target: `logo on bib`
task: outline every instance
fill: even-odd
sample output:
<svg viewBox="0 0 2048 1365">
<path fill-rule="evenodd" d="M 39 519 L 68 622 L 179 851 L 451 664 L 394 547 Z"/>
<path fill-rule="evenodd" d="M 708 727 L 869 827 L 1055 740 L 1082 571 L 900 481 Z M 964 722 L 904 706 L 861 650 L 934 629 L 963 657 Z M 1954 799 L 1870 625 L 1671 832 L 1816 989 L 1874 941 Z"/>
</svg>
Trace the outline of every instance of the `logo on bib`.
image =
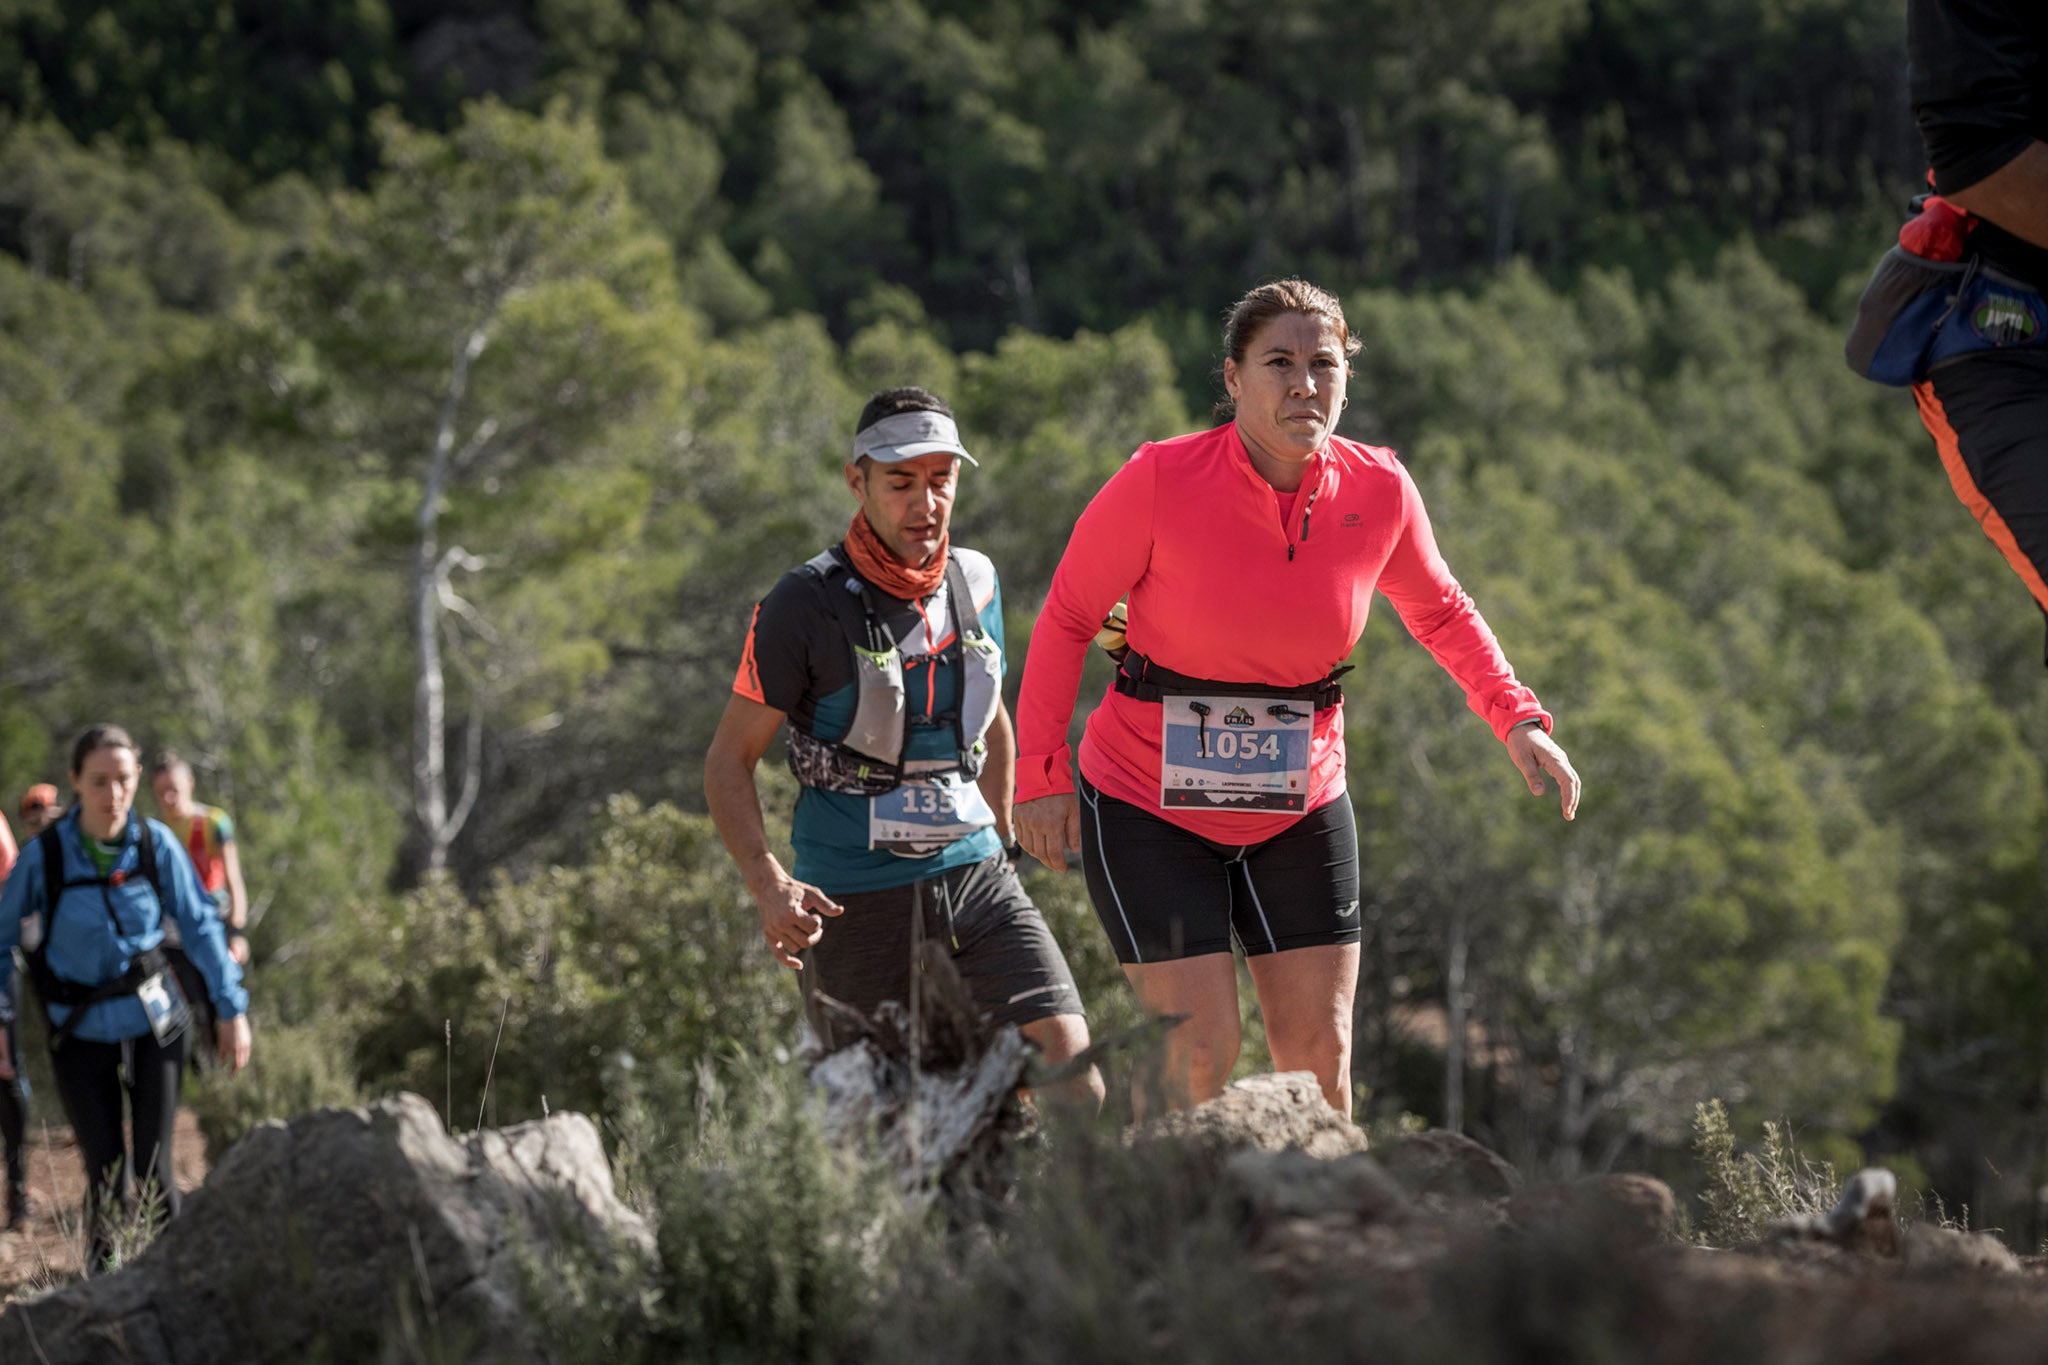
<svg viewBox="0 0 2048 1365">
<path fill-rule="evenodd" d="M 1256 725 L 1256 719 L 1251 712 L 1240 705 L 1228 712 L 1224 718 L 1224 724 L 1239 727 L 1250 727 Z"/>
<path fill-rule="evenodd" d="M 2003 294 L 1990 294 L 1970 316 L 1971 327 L 1983 338 L 1995 345 L 2023 344 L 2033 339 L 2040 328 L 2037 321 L 2023 300 Z"/>
</svg>

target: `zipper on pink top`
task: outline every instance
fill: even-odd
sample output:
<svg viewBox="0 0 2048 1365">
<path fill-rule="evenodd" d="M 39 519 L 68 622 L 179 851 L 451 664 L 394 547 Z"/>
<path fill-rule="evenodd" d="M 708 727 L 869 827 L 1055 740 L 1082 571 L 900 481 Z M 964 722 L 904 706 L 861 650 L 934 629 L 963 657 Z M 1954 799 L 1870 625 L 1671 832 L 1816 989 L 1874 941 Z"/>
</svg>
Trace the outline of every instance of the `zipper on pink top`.
<svg viewBox="0 0 2048 1365">
<path fill-rule="evenodd" d="M 1291 540 L 1288 547 L 1288 559 L 1290 563 L 1295 559 L 1296 543 L 1305 544 L 1310 535 L 1310 518 L 1315 500 L 1319 496 L 1321 483 L 1319 479 L 1317 486 L 1310 490 L 1303 511 L 1299 542 Z"/>
</svg>

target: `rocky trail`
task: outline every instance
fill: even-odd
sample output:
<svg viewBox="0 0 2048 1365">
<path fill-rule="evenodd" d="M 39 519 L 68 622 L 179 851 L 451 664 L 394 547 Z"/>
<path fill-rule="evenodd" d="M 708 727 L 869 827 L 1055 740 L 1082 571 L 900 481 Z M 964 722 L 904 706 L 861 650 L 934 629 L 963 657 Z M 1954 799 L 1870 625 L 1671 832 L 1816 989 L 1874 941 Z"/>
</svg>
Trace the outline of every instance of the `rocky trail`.
<svg viewBox="0 0 2048 1365">
<path fill-rule="evenodd" d="M 1369 1151 L 1366 1133 L 1328 1107 L 1307 1073 L 1250 1077 L 1203 1106 L 1115 1133 L 1072 1138 L 1070 1172 L 1106 1176 L 1101 1195 L 1140 1175 L 1175 1213 L 1172 1236 L 1194 1235 L 1234 1275 L 1232 1292 L 1308 1358 L 1467 1362 L 1471 1365 L 1577 1359 L 1672 1365 L 1972 1365 L 2048 1359 L 2048 1262 L 2016 1255 L 1992 1236 L 1900 1218 L 1896 1180 L 1881 1168 L 1855 1173 L 1830 1211 L 1781 1220 L 1748 1244 L 1715 1250 L 1687 1241 L 1672 1190 L 1650 1175 L 1621 1173 L 1539 1186 L 1476 1141 L 1441 1129 L 1408 1134 Z M 451 1137 L 429 1100 L 402 1094 L 356 1110 L 323 1110 L 259 1127 L 207 1171 L 189 1116 L 180 1115 L 180 1185 L 200 1187 L 153 1245 L 117 1274 L 65 1283 L 76 1263 L 77 1155 L 61 1132 L 38 1135 L 32 1179 L 61 1216 L 0 1239 L 0 1359 L 78 1365 L 375 1358 L 395 1320 L 436 1322 L 467 1344 L 462 1358 L 537 1362 L 556 1359 L 525 1298 L 534 1266 L 559 1264 L 567 1248 L 595 1248 L 647 1272 L 655 1241 L 649 1223 L 619 1200 L 596 1124 L 576 1113 Z M 1019 1082 L 1044 1084 L 1012 1030 L 979 1029 L 966 994 L 937 990 L 914 1016 L 888 1005 L 872 1019 L 827 1008 L 820 1042 L 805 1059 L 835 1142 L 871 1141 L 913 1199 L 946 1202 L 966 1226 L 1013 1194 Z M 1208 1359 L 1169 1283 L 1143 1278 L 1117 1287 L 1152 1360 Z"/>
<path fill-rule="evenodd" d="M 30 1132 L 27 1159 L 28 1185 L 41 1213 L 27 1228 L 0 1230 L 0 1305 L 78 1276 L 85 1241 L 81 1230 L 85 1182 L 75 1139 L 68 1126 L 60 1120 L 48 1124 L 36 1122 Z M 175 1177 L 181 1192 L 188 1194 L 202 1185 L 210 1168 L 194 1114 L 182 1107 L 177 1115 L 174 1154 Z"/>
</svg>

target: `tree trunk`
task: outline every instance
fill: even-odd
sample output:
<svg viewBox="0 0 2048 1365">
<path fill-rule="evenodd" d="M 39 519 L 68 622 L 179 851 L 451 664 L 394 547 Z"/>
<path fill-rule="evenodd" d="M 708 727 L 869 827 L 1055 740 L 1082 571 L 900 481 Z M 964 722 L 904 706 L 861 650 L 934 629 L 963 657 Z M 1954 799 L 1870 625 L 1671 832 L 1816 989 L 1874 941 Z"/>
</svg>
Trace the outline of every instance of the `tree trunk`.
<svg viewBox="0 0 2048 1365">
<path fill-rule="evenodd" d="M 1452 1132 L 1463 1132 L 1464 1080 L 1466 1053 L 1466 972 L 1469 943 L 1467 915 L 1461 903 L 1452 909 L 1448 935 L 1445 970 L 1445 1004 L 1447 1033 L 1444 1062 L 1444 1126 Z"/>
<path fill-rule="evenodd" d="M 428 871 L 440 871 L 446 868 L 448 850 L 467 818 L 468 804 L 451 818 L 447 794 L 445 731 L 445 684 L 440 645 L 442 576 L 445 571 L 438 544 L 438 522 L 454 449 L 454 433 L 471 365 L 489 341 L 486 327 L 479 327 L 457 343 L 418 514 L 413 607 L 416 651 L 414 788 L 415 809 L 426 843 Z M 474 745 L 467 782 L 475 781 Z"/>
</svg>

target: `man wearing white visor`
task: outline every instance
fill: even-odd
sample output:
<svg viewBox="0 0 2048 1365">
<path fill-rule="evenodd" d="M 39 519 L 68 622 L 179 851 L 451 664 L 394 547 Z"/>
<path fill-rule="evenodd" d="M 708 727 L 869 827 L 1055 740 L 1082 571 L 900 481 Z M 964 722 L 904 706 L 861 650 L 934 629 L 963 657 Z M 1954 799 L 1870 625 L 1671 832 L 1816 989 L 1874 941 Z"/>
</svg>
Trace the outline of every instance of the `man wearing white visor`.
<svg viewBox="0 0 2048 1365">
<path fill-rule="evenodd" d="M 998 576 L 985 554 L 949 544 L 948 528 L 963 461 L 972 465 L 949 405 L 924 389 L 909 387 L 878 392 L 861 412 L 844 478 L 858 505 L 843 541 L 786 574 L 756 607 L 729 702 L 706 758 L 705 790 L 714 820 L 756 903 L 768 949 L 786 966 L 809 973 L 811 989 L 869 1013 L 888 999 L 910 1005 L 921 943 L 943 944 L 984 1012 L 998 1022 L 1016 1024 L 1053 1065 L 1077 1055 L 1089 1042 L 1081 1002 L 1056 940 L 1018 881 L 1011 818 L 1015 749 L 1010 715 L 1002 699 L 1003 629 Z M 754 772 L 787 719 L 789 762 L 802 787 L 792 825 L 794 868 L 786 870 L 768 847 Z M 1103 1082 L 1092 1070 L 1067 1086 L 1066 1099 L 1099 1106 Z"/>
</svg>

